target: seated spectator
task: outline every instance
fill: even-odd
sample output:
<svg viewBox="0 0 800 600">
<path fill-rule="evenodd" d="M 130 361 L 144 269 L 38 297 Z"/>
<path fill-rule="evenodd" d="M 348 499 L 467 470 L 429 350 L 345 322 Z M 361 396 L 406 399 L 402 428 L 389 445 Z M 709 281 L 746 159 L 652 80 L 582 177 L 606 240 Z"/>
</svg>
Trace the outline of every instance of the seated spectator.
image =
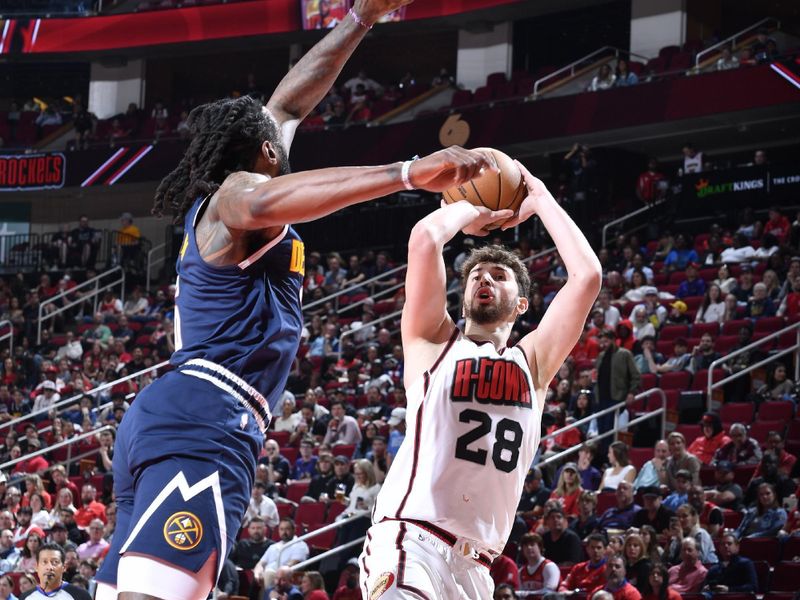
<svg viewBox="0 0 800 600">
<path fill-rule="evenodd" d="M 275 431 L 280 432 L 293 432 L 302 417 L 299 411 L 295 412 L 296 406 L 296 402 L 293 394 L 284 391 L 283 399 L 281 405 L 281 414 L 273 419 L 273 426 Z"/>
<path fill-rule="evenodd" d="M 667 255 L 664 261 L 664 265 L 665 271 L 670 272 L 678 270 L 685 270 L 687 265 L 692 262 L 696 263 L 700 260 L 695 250 L 689 247 L 686 236 L 682 234 L 678 234 L 675 239 L 675 246 Z"/>
<path fill-rule="evenodd" d="M 775 486 L 769 483 L 759 483 L 758 488 L 758 498 L 757 505 L 747 510 L 741 523 L 735 533 L 738 540 L 749 537 L 776 537 L 787 521 L 787 513 L 778 503 Z"/>
<path fill-rule="evenodd" d="M 577 342 L 570 355 L 575 361 L 586 361 L 596 359 L 599 352 L 599 347 L 596 338 L 591 336 L 591 328 L 589 324 L 586 324 Z M 602 317 L 602 310 L 598 312 Z"/>
<path fill-rule="evenodd" d="M 599 295 L 596 306 L 604 312 L 604 322 L 606 327 L 614 329 L 621 319 L 621 315 L 619 309 L 615 306 L 611 304 L 612 296 L 611 291 L 607 288 L 602 288 Z"/>
<path fill-rule="evenodd" d="M 688 496 L 689 490 L 692 485 L 692 477 L 689 471 L 685 470 L 679 470 L 675 477 L 675 484 L 668 496 L 663 501 L 665 507 L 669 510 L 673 512 L 677 511 L 679 507 L 688 502 Z"/>
<path fill-rule="evenodd" d="M 693 348 L 689 369 L 691 372 L 696 373 L 701 370 L 710 368 L 714 361 L 720 359 L 720 354 L 715 351 L 713 337 L 708 333 L 701 335 L 700 343 Z"/>
<path fill-rule="evenodd" d="M 720 71 L 734 69 L 738 68 L 740 66 L 738 58 L 732 54 L 731 48 L 728 46 L 724 46 L 721 51 L 721 56 L 716 63 L 716 70 Z"/>
<path fill-rule="evenodd" d="M 258 561 L 263 556 L 267 549 L 273 542 L 266 537 L 266 525 L 264 521 L 261 517 L 256 516 L 252 518 L 247 526 L 247 536 L 239 539 L 234 546 L 230 555 L 230 558 L 236 566 L 242 569 L 253 569 Z"/>
<path fill-rule="evenodd" d="M 606 510 L 600 518 L 598 528 L 603 530 L 612 529 L 620 529 L 625 530 L 632 526 L 636 514 L 642 510 L 640 506 L 634 503 L 632 484 L 627 481 L 621 481 L 616 489 L 616 506 Z"/>
<path fill-rule="evenodd" d="M 597 74 L 593 78 L 587 89 L 590 91 L 596 91 L 609 89 L 615 86 L 616 76 L 613 72 L 608 64 L 604 64 L 600 66 Z"/>
<path fill-rule="evenodd" d="M 657 486 L 661 484 L 662 480 L 661 475 L 664 471 L 669 453 L 669 448 L 665 440 L 658 440 L 654 446 L 654 456 L 644 464 L 641 470 L 634 481 L 634 490 L 638 490 L 644 487 Z"/>
<path fill-rule="evenodd" d="M 643 587 L 642 596 L 642 600 L 682 600 L 682 596 L 668 585 L 669 579 L 669 574 L 666 566 L 661 563 L 655 563 L 652 568 L 647 581 Z"/>
<path fill-rule="evenodd" d="M 675 487 L 677 473 L 681 470 L 685 470 L 692 474 L 692 483 L 699 483 L 699 473 L 701 465 L 700 461 L 693 455 L 687 451 L 685 437 L 680 432 L 672 431 L 667 439 L 670 455 L 666 461 L 665 470 L 660 473 L 661 483 L 665 485 L 670 489 L 674 489 Z"/>
<path fill-rule="evenodd" d="M 695 439 L 690 445 L 688 449 L 689 453 L 695 456 L 704 464 L 711 464 L 717 451 L 732 440 L 725 433 L 723 429 L 721 421 L 718 414 L 711 412 L 706 412 L 701 419 L 701 425 L 702 435 Z M 701 346 L 704 344 L 701 339 Z"/>
<path fill-rule="evenodd" d="M 103 537 L 105 527 L 103 522 L 98 519 L 93 519 L 88 528 L 89 534 L 89 539 L 77 548 L 78 555 L 81 560 L 90 560 L 99 561 L 100 558 L 104 557 L 110 544 Z"/>
<path fill-rule="evenodd" d="M 767 382 L 756 391 L 766 401 L 789 400 L 795 401 L 795 396 L 794 392 L 795 384 L 792 380 L 787 378 L 787 370 L 785 365 L 781 363 L 776 363 L 773 368 L 767 379 Z"/>
<path fill-rule="evenodd" d="M 706 500 L 704 488 L 700 485 L 692 485 L 688 494 L 688 504 L 692 506 L 698 514 L 700 526 L 708 532 L 713 537 L 717 535 L 724 523 L 724 516 L 722 510 L 712 502 Z"/>
<path fill-rule="evenodd" d="M 713 542 L 709 533 L 700 526 L 699 514 L 693 505 L 684 504 L 676 511 L 677 521 L 672 522 L 669 531 L 670 542 L 667 550 L 666 557 L 669 563 L 674 565 L 679 563 L 683 557 L 683 541 L 688 538 L 693 540 L 701 562 L 705 564 L 717 563 L 718 559 Z"/>
<path fill-rule="evenodd" d="M 663 373 L 679 371 L 687 369 L 691 360 L 691 355 L 688 351 L 688 343 L 685 337 L 677 337 L 673 343 L 673 353 L 663 364 L 655 365 L 655 363 L 649 366 L 651 371 L 659 374 Z"/>
<path fill-rule="evenodd" d="M 634 361 L 637 368 L 641 374 L 656 373 L 655 368 L 666 360 L 662 353 L 656 351 L 656 341 L 654 336 L 646 336 L 640 340 L 641 349 L 641 353 L 634 355 Z M 650 369 L 652 365 L 653 370 Z"/>
<path fill-rule="evenodd" d="M 302 600 L 306 597 L 293 582 L 293 574 L 291 569 L 287 567 L 281 566 L 276 571 L 271 585 L 265 584 L 264 598 L 275 599 L 298 600 Z"/>
<path fill-rule="evenodd" d="M 759 443 L 754 439 L 747 436 L 747 429 L 742 423 L 735 423 L 731 425 L 729 432 L 730 442 L 724 445 L 716 451 L 712 463 L 716 464 L 720 461 L 730 461 L 734 466 L 758 464 L 762 458 L 762 452 Z"/>
<path fill-rule="evenodd" d="M 296 539 L 294 522 L 291 518 L 285 517 L 279 522 L 279 529 L 280 541 L 270 545 L 255 566 L 253 572 L 254 580 L 266 589 L 270 587 L 275 579 L 279 568 L 293 565 L 308 559 L 309 549 L 305 542 L 294 543 L 283 552 L 283 548 Z"/>
<path fill-rule="evenodd" d="M 577 534 L 579 538 L 583 540 L 598 529 L 599 525 L 599 520 L 596 514 L 597 496 L 595 492 L 584 490 L 581 494 L 578 501 L 578 515 L 574 518 L 570 520 L 569 528 Z"/>
<path fill-rule="evenodd" d="M 744 503 L 748 506 L 755 506 L 760 493 L 759 486 L 764 483 L 768 483 L 772 485 L 777 496 L 779 504 L 783 503 L 784 499 L 788 497 L 794 493 L 797 487 L 794 481 L 780 473 L 778 459 L 773 453 L 766 453 L 762 459 L 760 466 L 760 471 L 759 476 L 753 478 L 749 484 L 745 493 Z"/>
<path fill-rule="evenodd" d="M 292 469 L 291 476 L 292 481 L 310 480 L 315 475 L 318 458 L 313 455 L 314 443 L 312 438 L 305 438 L 300 442 L 299 455 Z"/>
<path fill-rule="evenodd" d="M 738 233 L 734 236 L 733 243 L 733 247 L 727 248 L 721 252 L 720 260 L 725 263 L 743 263 L 752 261 L 755 256 L 755 250 L 752 246 L 747 236 L 742 233 Z M 739 280 L 741 284 L 742 279 L 741 274 Z"/>
<path fill-rule="evenodd" d="M 709 501 L 724 509 L 738 511 L 742 509 L 742 502 L 744 494 L 742 489 L 738 484 L 734 482 L 734 468 L 732 463 L 728 461 L 717 461 L 715 471 L 715 487 L 705 491 L 705 498 Z"/>
<path fill-rule="evenodd" d="M 595 594 L 602 592 L 606 592 L 615 600 L 641 600 L 641 594 L 626 578 L 626 573 L 625 560 L 621 555 L 617 554 L 609 557 L 606 563 L 605 576 L 606 580 L 604 584 L 593 589 L 589 593 L 587 597 L 593 599 L 598 597 Z"/>
<path fill-rule="evenodd" d="M 682 300 L 678 299 L 670 304 L 670 309 L 666 318 L 663 324 L 666 325 L 688 325 L 691 323 L 691 319 L 688 313 L 688 305 Z"/>
<path fill-rule="evenodd" d="M 654 326 L 647 317 L 646 310 L 643 305 L 637 305 L 632 312 L 633 336 L 635 340 L 642 340 L 647 337 L 653 338 L 656 334 L 656 331 Z"/>
<path fill-rule="evenodd" d="M 691 262 L 686 265 L 685 273 L 686 278 L 679 286 L 676 296 L 681 299 L 692 296 L 701 296 L 705 294 L 706 290 L 705 280 L 698 278 L 698 272 L 699 264 L 696 262 Z"/>
<path fill-rule="evenodd" d="M 560 566 L 570 566 L 581 561 L 583 556 L 581 540 L 575 532 L 568 528 L 567 522 L 563 510 L 557 505 L 550 509 L 545 516 L 545 524 L 548 531 L 542 535 L 542 550 L 545 556 Z M 557 581 L 553 589 L 557 589 L 558 583 Z M 521 573 L 521 580 L 524 579 Z"/>
<path fill-rule="evenodd" d="M 291 471 L 291 466 L 288 460 L 280 454 L 280 449 L 277 442 L 271 439 L 267 439 L 264 443 L 264 456 L 259 458 L 258 463 L 266 466 L 270 484 L 284 484 L 288 478 Z"/>
<path fill-rule="evenodd" d="M 638 84 L 639 80 L 637 75 L 629 70 L 628 61 L 624 59 L 620 58 L 617 60 L 615 87 L 625 87 Z"/>
<path fill-rule="evenodd" d="M 599 470 L 592 465 L 593 460 L 596 452 L 596 446 L 590 442 L 582 445 L 578 452 L 578 460 L 577 464 L 578 470 L 581 480 L 581 486 L 586 490 L 595 490 L 599 488 L 601 474 Z M 586 395 L 580 392 L 579 397 Z"/>
<path fill-rule="evenodd" d="M 745 316 L 754 319 L 758 319 L 767 316 L 774 316 L 777 310 L 772 300 L 767 295 L 767 287 L 762 281 L 753 285 L 753 296 L 748 299 L 745 309 Z"/>
<path fill-rule="evenodd" d="M 578 500 L 583 490 L 578 472 L 578 467 L 573 461 L 565 465 L 561 470 L 557 484 L 551 494 L 550 499 L 555 499 L 560 502 L 566 517 L 570 518 L 578 515 Z"/>
<path fill-rule="evenodd" d="M 797 457 L 789 453 L 784 450 L 784 440 L 780 433 L 776 431 L 769 431 L 767 439 L 766 448 L 764 451 L 765 454 L 772 454 L 777 459 L 778 465 L 778 474 L 785 477 L 790 477 L 793 471 L 794 466 L 797 461 Z M 753 476 L 758 478 L 761 474 L 761 465 L 760 462 Z"/>
<path fill-rule="evenodd" d="M 503 583 L 496 586 L 494 591 L 492 600 L 518 600 L 514 585 Z M 339 600 L 338 591 L 337 589 L 337 596 L 335 596 L 336 600 Z M 360 591 L 358 597 L 361 598 Z M 357 581 L 356 586 L 357 588 Z"/>
<path fill-rule="evenodd" d="M 588 536 L 585 546 L 588 560 L 574 565 L 559 586 L 559 591 L 564 592 L 586 591 L 601 586 L 605 583 L 606 547 L 606 538 L 601 534 L 595 533 Z"/>
<path fill-rule="evenodd" d="M 626 561 L 626 576 L 629 582 L 635 586 L 640 592 L 646 582 L 652 566 L 641 536 L 635 532 L 630 532 L 626 535 L 623 550 L 623 555 Z"/>
<path fill-rule="evenodd" d="M 556 562 L 543 556 L 544 543 L 542 537 L 534 533 L 529 533 L 522 536 L 520 543 L 523 564 L 519 570 L 520 591 L 543 593 L 555 592 L 558 588 L 560 579 L 560 570 Z"/>
<path fill-rule="evenodd" d="M 705 581 L 705 589 L 713 593 L 756 593 L 758 589 L 758 581 L 753 562 L 748 558 L 739 555 L 740 544 L 735 534 L 731 532 L 727 532 L 721 536 L 721 542 L 719 546 L 720 562 L 709 569 Z"/>
<path fill-rule="evenodd" d="M 734 289 L 737 284 L 737 280 L 733 277 L 730 276 L 730 270 L 727 264 L 721 264 L 717 273 L 717 278 L 712 281 L 712 285 L 717 285 L 720 289 L 722 296 L 726 296 Z"/>
<path fill-rule="evenodd" d="M 277 507 L 275 503 L 270 497 L 266 495 L 267 487 L 265 483 L 260 481 L 256 481 L 253 486 L 247 510 L 243 519 L 243 526 L 247 526 L 252 519 L 257 518 L 261 519 L 267 527 L 273 528 L 278 525 L 280 519 Z"/>
<path fill-rule="evenodd" d="M 320 454 L 316 466 L 315 473 L 312 477 L 311 482 L 305 496 L 301 498 L 301 502 L 311 502 L 327 500 L 326 491 L 334 477 L 334 459 L 331 455 L 327 454 Z M 325 494 L 324 498 L 321 496 Z"/>
<path fill-rule="evenodd" d="M 633 526 L 641 529 L 644 525 L 650 525 L 659 535 L 669 528 L 670 521 L 674 515 L 673 511 L 663 505 L 660 488 L 656 485 L 639 488 L 638 492 L 642 494 L 644 505 L 643 509 L 636 513 L 632 521 Z"/>
<path fill-rule="evenodd" d="M 616 490 L 620 482 L 624 481 L 631 483 L 635 480 L 636 474 L 636 470 L 634 466 L 630 464 L 628 453 L 628 446 L 623 442 L 618 441 L 613 443 L 609 446 L 608 455 L 608 459 L 611 466 L 604 471 L 600 484 L 599 491 L 610 490 Z"/>
<path fill-rule="evenodd" d="M 356 445 L 361 439 L 362 435 L 356 419 L 346 414 L 346 410 L 344 404 L 339 401 L 334 401 L 331 405 L 330 409 L 332 417 L 328 424 L 328 429 L 322 444 L 333 446 L 340 445 Z"/>
<path fill-rule="evenodd" d="M 707 570 L 700 560 L 697 545 L 694 539 L 690 538 L 684 538 L 681 543 L 681 562 L 669 569 L 669 583 L 670 587 L 679 593 L 697 593 L 702 589 L 706 576 Z"/>
<path fill-rule="evenodd" d="M 511 586 L 512 589 L 518 589 L 520 585 L 519 576 L 519 567 L 515 560 L 504 554 L 499 554 L 492 562 L 490 569 L 490 575 L 495 585 L 495 590 L 499 586 L 504 584 Z"/>
</svg>

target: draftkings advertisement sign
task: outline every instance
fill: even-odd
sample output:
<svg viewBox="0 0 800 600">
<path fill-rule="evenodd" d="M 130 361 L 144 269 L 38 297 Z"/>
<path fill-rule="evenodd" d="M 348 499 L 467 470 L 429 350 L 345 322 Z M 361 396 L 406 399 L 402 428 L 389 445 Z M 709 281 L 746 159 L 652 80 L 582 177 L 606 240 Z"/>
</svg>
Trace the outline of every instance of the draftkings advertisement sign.
<svg viewBox="0 0 800 600">
<path fill-rule="evenodd" d="M 0 155 L 0 191 L 18 191 L 60 188 L 64 186 L 66 178 L 66 160 L 63 153 L 41 153 L 40 154 Z"/>
</svg>

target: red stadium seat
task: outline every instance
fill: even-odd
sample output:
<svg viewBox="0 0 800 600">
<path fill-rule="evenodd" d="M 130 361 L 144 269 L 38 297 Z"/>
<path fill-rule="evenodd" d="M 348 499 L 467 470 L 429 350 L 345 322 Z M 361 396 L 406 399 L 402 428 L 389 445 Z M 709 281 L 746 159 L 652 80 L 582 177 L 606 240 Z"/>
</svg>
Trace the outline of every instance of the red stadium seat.
<svg viewBox="0 0 800 600">
<path fill-rule="evenodd" d="M 692 337 L 701 337 L 707 333 L 711 335 L 716 339 L 720 332 L 720 327 L 719 323 L 713 322 L 715 323 L 696 323 L 692 325 L 691 333 Z"/>
<path fill-rule="evenodd" d="M 800 563 L 781 561 L 775 568 L 772 574 L 769 589 L 770 592 L 796 592 L 798 588 L 798 581 L 800 581 Z"/>
<path fill-rule="evenodd" d="M 644 464 L 653 457 L 653 450 L 650 448 L 643 448 L 633 447 L 629 449 L 629 459 L 632 465 L 636 467 L 637 471 L 641 470 Z"/>
<path fill-rule="evenodd" d="M 280 454 L 293 466 L 297 459 L 299 454 L 298 448 L 292 447 L 281 447 L 279 450 Z"/>
<path fill-rule="evenodd" d="M 301 498 L 307 493 L 310 483 L 309 481 L 296 481 L 289 484 L 286 491 L 286 498 L 292 502 L 299 503 Z"/>
<path fill-rule="evenodd" d="M 313 503 L 303 502 L 305 503 L 300 503 L 295 512 L 294 520 L 298 525 L 302 525 L 306 527 L 310 525 L 323 522 L 325 519 L 325 513 L 327 506 L 325 502 L 311 502 Z"/>
<path fill-rule="evenodd" d="M 724 525 L 725 529 L 736 529 L 739 525 L 743 519 L 743 513 L 736 511 L 723 511 Z"/>
<path fill-rule="evenodd" d="M 783 317 L 761 317 L 755 321 L 754 329 L 754 333 L 764 332 L 771 333 L 778 331 L 786 326 Z"/>
<path fill-rule="evenodd" d="M 793 561 L 800 560 L 800 536 L 795 535 L 787 538 L 784 543 L 782 549 L 782 560 L 789 561 Z"/>
<path fill-rule="evenodd" d="M 769 563 L 763 560 L 753 561 L 753 562 L 758 582 L 758 586 L 757 593 L 764 593 L 768 588 L 770 572 L 771 571 Z"/>
<path fill-rule="evenodd" d="M 751 323 L 750 319 L 734 319 L 723 323 L 721 331 L 722 335 L 731 335 L 735 336 L 738 335 L 739 331 L 742 327 L 750 327 Z"/>
<path fill-rule="evenodd" d="M 743 487 L 746 487 L 752 478 L 758 465 L 736 465 L 734 471 L 734 482 Z"/>
<path fill-rule="evenodd" d="M 659 341 L 671 341 L 680 337 L 687 338 L 689 335 L 689 325 L 667 325 L 662 328 L 659 335 Z"/>
<path fill-rule="evenodd" d="M 695 311 L 699 308 L 703 301 L 704 297 L 702 296 L 689 296 L 681 299 L 687 304 L 688 310 L 695 310 Z"/>
<path fill-rule="evenodd" d="M 686 440 L 687 446 L 698 437 L 702 434 L 701 426 L 698 424 L 680 424 L 676 427 L 676 431 L 684 435 Z"/>
<path fill-rule="evenodd" d="M 287 446 L 290 438 L 290 432 L 286 431 L 277 431 L 271 430 L 267 432 L 267 438 L 274 440 L 278 443 L 279 447 Z"/>
<path fill-rule="evenodd" d="M 790 401 L 767 401 L 760 405 L 757 418 L 760 421 L 782 421 L 787 422 L 793 419 L 794 413 L 794 403 Z"/>
<path fill-rule="evenodd" d="M 600 492 L 597 496 L 596 514 L 600 515 L 604 512 L 609 508 L 616 506 L 616 496 L 615 492 L 611 491 L 604 492 Z"/>
<path fill-rule="evenodd" d="M 280 502 L 275 504 L 278 510 L 279 517 L 282 518 L 288 517 L 293 518 L 295 513 L 295 508 L 293 504 L 285 502 Z"/>
<path fill-rule="evenodd" d="M 733 348 L 739 344 L 739 340 L 737 335 L 721 335 L 716 339 L 715 344 L 715 350 L 721 354 L 726 354 L 733 350 Z"/>
<path fill-rule="evenodd" d="M 742 403 L 729 403 L 725 404 L 721 407 L 719 412 L 721 420 L 726 423 L 739 422 L 748 425 L 753 421 L 754 415 L 754 404 L 741 402 Z"/>
<path fill-rule="evenodd" d="M 766 560 L 772 567 L 778 563 L 780 556 L 780 547 L 775 538 L 743 538 L 741 541 L 740 554 L 752 560 Z"/>
<path fill-rule="evenodd" d="M 706 369 L 701 369 L 696 372 L 693 378 L 692 384 L 690 389 L 697 391 L 704 391 L 707 389 L 708 381 L 708 375 L 709 371 Z M 728 374 L 722 369 L 714 369 L 712 376 L 712 382 L 717 382 L 723 379 Z"/>
<path fill-rule="evenodd" d="M 669 372 L 661 374 L 659 383 L 661 388 L 667 390 L 667 389 L 688 390 L 691 382 L 691 374 L 687 371 L 676 371 L 674 372 Z"/>
<path fill-rule="evenodd" d="M 640 387 L 640 391 L 645 391 L 656 387 L 657 383 L 657 376 L 651 373 L 641 374 Z"/>
<path fill-rule="evenodd" d="M 325 520 L 326 523 L 332 523 L 347 507 L 340 502 L 332 502 L 328 507 L 328 508 Z"/>
<path fill-rule="evenodd" d="M 797 419 L 790 421 L 786 435 L 787 441 L 800 441 L 800 420 Z"/>
<path fill-rule="evenodd" d="M 758 441 L 762 446 L 766 444 L 767 436 L 770 431 L 776 431 L 782 435 L 783 435 L 787 425 L 786 421 L 759 421 L 757 420 L 749 426 L 749 436 Z"/>
<path fill-rule="evenodd" d="M 322 550 L 322 551 L 331 549 L 335 543 L 337 531 L 336 529 L 331 529 L 309 538 L 308 543 L 311 549 L 318 550 Z M 323 524 L 316 524 L 318 525 L 308 527 L 308 531 L 313 531 L 320 528 Z"/>
</svg>

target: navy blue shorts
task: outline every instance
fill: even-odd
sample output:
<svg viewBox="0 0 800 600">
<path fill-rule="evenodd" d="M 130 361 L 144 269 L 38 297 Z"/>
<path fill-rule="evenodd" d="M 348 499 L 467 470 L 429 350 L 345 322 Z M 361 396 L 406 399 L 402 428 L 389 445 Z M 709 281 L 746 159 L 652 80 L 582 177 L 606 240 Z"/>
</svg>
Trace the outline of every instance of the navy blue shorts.
<svg viewBox="0 0 800 600">
<path fill-rule="evenodd" d="M 137 396 L 118 429 L 113 460 L 114 489 L 117 506 L 117 522 L 110 550 L 96 580 L 115 586 L 120 555 L 127 552 L 151 556 L 192 572 L 198 572 L 215 550 L 219 561 L 217 570 L 232 548 L 250 499 L 257 458 L 264 439 L 263 431 L 251 408 L 213 382 L 177 371 L 169 372 L 152 383 Z"/>
</svg>

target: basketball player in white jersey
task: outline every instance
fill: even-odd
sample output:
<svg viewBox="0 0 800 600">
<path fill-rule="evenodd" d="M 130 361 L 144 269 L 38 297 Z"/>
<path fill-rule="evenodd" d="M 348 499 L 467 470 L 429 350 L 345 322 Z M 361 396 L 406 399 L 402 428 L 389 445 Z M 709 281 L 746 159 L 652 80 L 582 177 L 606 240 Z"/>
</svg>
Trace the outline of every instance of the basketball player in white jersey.
<svg viewBox="0 0 800 600">
<path fill-rule="evenodd" d="M 446 205 L 421 220 L 411 231 L 402 332 L 406 360 L 404 378 L 408 399 L 407 434 L 378 497 L 361 560 L 361 589 L 369 600 L 443 600 L 491 598 L 494 585 L 488 571 L 493 558 L 502 552 L 510 532 L 524 480 L 539 442 L 541 415 L 547 386 L 578 339 L 601 284 L 601 267 L 585 237 L 540 181 L 519 164 L 529 192 L 516 217 L 509 210 L 494 211 L 462 201 Z M 504 229 L 512 227 L 537 213 L 554 241 L 569 273 L 568 281 L 553 301 L 536 331 L 527 335 L 513 348 L 506 347 L 515 319 L 528 309 L 529 278 L 526 267 L 514 254 L 496 245 L 474 250 L 463 266 L 465 328 L 461 333 L 446 311 L 444 245 L 461 230 L 470 235 L 487 235 L 486 226 L 505 220 Z"/>
</svg>

